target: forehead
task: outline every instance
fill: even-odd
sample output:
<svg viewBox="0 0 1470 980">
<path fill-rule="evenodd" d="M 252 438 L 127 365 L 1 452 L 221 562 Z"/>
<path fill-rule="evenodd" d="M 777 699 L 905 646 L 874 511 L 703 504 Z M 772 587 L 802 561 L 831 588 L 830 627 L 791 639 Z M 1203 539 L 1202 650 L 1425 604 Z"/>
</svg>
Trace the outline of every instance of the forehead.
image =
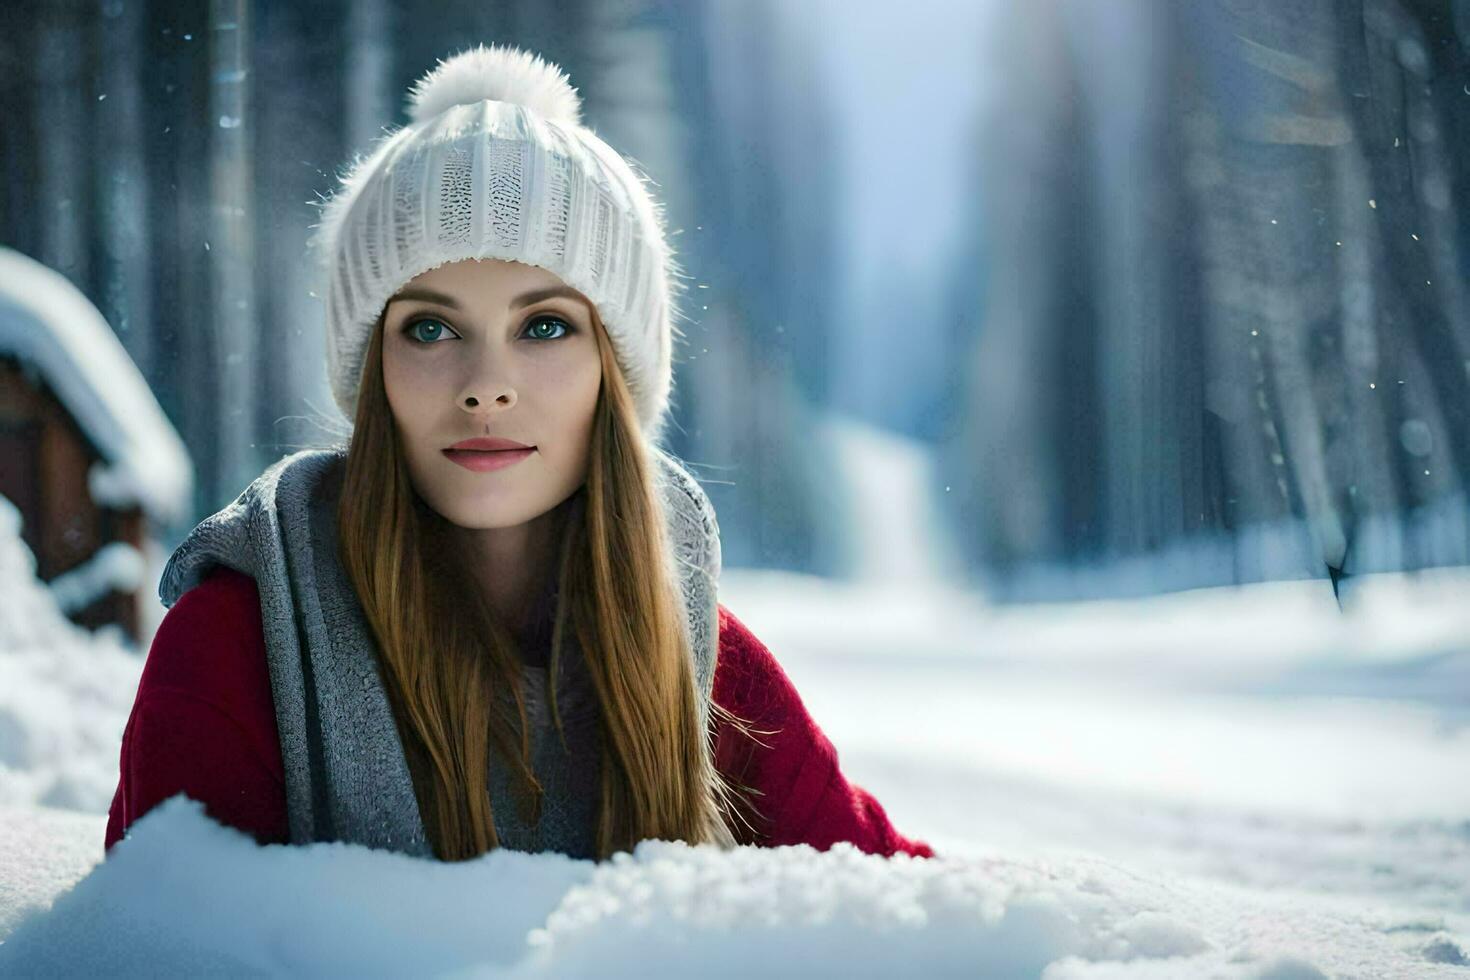
<svg viewBox="0 0 1470 980">
<path fill-rule="evenodd" d="M 567 284 L 557 275 L 543 268 L 513 261 L 469 259 L 446 264 L 421 274 L 403 285 L 389 300 L 387 306 L 397 301 L 422 300 L 465 310 L 485 311 L 517 308 L 555 298 L 578 302 L 590 314 L 595 314 L 595 305 L 583 293 Z"/>
<path fill-rule="evenodd" d="M 518 262 L 495 259 L 466 259 L 442 265 L 414 277 L 408 284 L 456 294 L 510 295 L 534 288 L 545 288 L 565 284 L 557 275 L 540 267 Z"/>
</svg>

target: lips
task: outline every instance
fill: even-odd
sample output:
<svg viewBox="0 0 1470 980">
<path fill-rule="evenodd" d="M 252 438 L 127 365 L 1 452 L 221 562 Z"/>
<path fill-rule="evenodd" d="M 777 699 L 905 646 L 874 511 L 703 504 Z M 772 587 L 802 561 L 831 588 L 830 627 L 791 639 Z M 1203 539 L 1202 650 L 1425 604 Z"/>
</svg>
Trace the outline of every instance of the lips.
<svg viewBox="0 0 1470 980">
<path fill-rule="evenodd" d="M 453 462 L 469 470 L 476 472 L 484 472 L 501 469 L 515 464 L 529 457 L 536 451 L 534 447 L 525 447 L 517 449 L 477 450 L 452 448 L 443 450 L 444 455 Z"/>
<path fill-rule="evenodd" d="M 472 451 L 485 452 L 530 450 L 536 447 L 501 437 L 477 437 L 457 442 L 444 451 Z"/>
</svg>

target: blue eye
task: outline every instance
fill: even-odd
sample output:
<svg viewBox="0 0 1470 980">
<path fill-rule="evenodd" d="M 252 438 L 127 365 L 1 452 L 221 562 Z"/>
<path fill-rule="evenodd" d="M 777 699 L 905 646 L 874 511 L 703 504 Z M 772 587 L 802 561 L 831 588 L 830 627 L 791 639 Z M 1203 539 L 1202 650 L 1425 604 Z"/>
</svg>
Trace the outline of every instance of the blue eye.
<svg viewBox="0 0 1470 980">
<path fill-rule="evenodd" d="M 555 340 L 568 336 L 574 331 L 570 324 L 563 319 L 551 316 L 541 316 L 532 320 L 526 330 L 526 335 L 538 340 Z M 540 328 L 547 325 L 560 325 L 563 329 L 560 334 L 548 335 L 541 332 Z"/>
<path fill-rule="evenodd" d="M 403 329 L 403 333 L 420 345 L 431 345 L 450 336 L 459 336 L 440 319 L 429 317 L 421 317 L 412 320 Z M 533 319 L 526 328 L 524 335 L 531 339 L 541 341 L 562 339 L 576 331 L 566 320 L 559 317 L 544 315 Z M 561 332 L 555 332 L 559 326 Z"/>
<path fill-rule="evenodd" d="M 420 318 L 412 321 L 402 331 L 412 339 L 423 344 L 432 344 L 437 342 L 446 330 L 453 333 L 442 321 L 432 318 Z M 414 333 L 417 328 L 425 325 L 430 325 L 435 329 L 419 334 Z"/>
</svg>

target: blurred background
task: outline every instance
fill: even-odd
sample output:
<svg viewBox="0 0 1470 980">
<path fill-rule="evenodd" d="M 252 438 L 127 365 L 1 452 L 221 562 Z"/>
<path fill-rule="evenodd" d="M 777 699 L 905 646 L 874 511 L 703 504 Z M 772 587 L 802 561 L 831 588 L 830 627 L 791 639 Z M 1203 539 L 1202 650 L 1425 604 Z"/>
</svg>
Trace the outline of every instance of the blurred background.
<svg viewBox="0 0 1470 980">
<path fill-rule="evenodd" d="M 34 555 L 34 580 L 81 626 L 120 625 L 136 653 L 146 648 L 159 560 L 280 455 L 330 439 L 320 288 L 305 246 L 321 200 L 351 156 L 406 119 L 401 94 L 440 57 L 481 42 L 516 43 L 561 64 L 583 96 L 587 123 L 655 179 L 687 281 L 669 446 L 705 485 L 720 515 L 727 577 L 722 597 L 781 657 L 849 763 L 912 832 L 948 843 L 1034 840 L 1128 846 L 1251 883 L 1347 888 L 1467 912 L 1470 664 L 1470 303 L 1470 3 L 1465 0 L 908 0 L 572 0 L 291 2 L 281 0 L 16 2 L 0 10 L 0 494 L 12 503 L 12 576 Z M 14 798 L 94 808 L 132 691 L 94 737 L 100 776 L 44 768 L 40 737 L 8 743 Z M 1143 701 L 1098 693 L 1117 680 L 1174 690 Z"/>
<path fill-rule="evenodd" d="M 322 442 L 327 413 L 320 293 L 305 242 L 337 171 L 404 116 L 401 93 L 438 58 L 484 40 L 520 44 L 561 63 L 585 98 L 587 123 L 657 180 L 688 280 L 670 445 L 706 483 L 721 516 L 728 563 L 828 575 L 961 578 L 999 600 L 1139 594 L 1211 585 L 1463 565 L 1470 559 L 1465 483 L 1470 471 L 1470 307 L 1466 303 L 1470 5 L 1406 0 L 939 2 L 543 0 L 498 3 L 21 1 L 0 13 L 0 105 L 4 108 L 0 242 L 60 273 L 98 307 L 186 447 L 195 477 L 187 496 L 155 523 L 171 543 L 285 452 Z M 62 553 L 46 577 L 87 556 Z"/>
</svg>

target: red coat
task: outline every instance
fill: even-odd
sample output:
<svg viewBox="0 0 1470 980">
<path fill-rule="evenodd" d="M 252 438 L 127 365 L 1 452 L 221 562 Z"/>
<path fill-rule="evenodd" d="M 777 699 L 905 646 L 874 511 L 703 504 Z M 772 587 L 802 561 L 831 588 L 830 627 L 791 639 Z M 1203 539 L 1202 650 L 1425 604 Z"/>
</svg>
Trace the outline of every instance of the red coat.
<svg viewBox="0 0 1470 980">
<path fill-rule="evenodd" d="M 202 803 L 213 818 L 251 834 L 262 843 L 288 842 L 284 778 L 256 584 L 250 576 L 221 566 L 178 599 L 162 621 L 151 646 L 122 743 L 119 784 L 110 811 L 104 847 L 109 850 L 133 821 L 179 791 Z M 765 794 L 754 798 L 758 814 L 747 814 L 763 836 L 736 827 L 737 841 L 765 846 L 807 843 L 822 851 L 839 841 L 849 841 L 866 853 L 935 856 L 927 843 L 899 835 L 875 797 L 846 779 L 838 767 L 838 753 L 807 712 L 796 690 L 772 654 L 724 605 L 718 606 L 719 650 L 713 693 L 714 701 L 761 730 L 779 729 L 776 735 L 756 734 L 762 745 L 725 725 L 716 730 L 716 767 L 724 774 Z"/>
</svg>

